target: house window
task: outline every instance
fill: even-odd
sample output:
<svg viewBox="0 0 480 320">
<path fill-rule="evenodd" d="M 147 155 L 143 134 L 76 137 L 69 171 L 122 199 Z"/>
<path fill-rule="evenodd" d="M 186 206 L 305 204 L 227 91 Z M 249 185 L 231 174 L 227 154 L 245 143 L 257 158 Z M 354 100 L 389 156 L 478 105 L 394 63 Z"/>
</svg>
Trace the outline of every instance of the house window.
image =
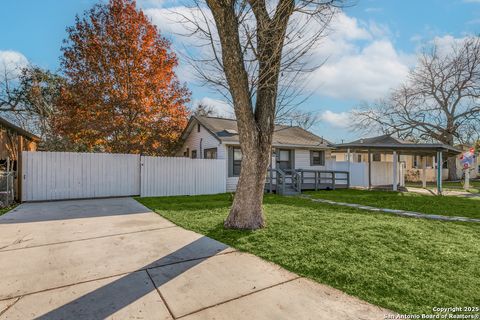
<svg viewBox="0 0 480 320">
<path fill-rule="evenodd" d="M 207 159 L 217 159 L 217 148 L 209 148 L 204 150 L 204 158 Z"/>
<path fill-rule="evenodd" d="M 310 151 L 310 165 L 313 166 L 324 166 L 325 164 L 325 151 Z"/>
<path fill-rule="evenodd" d="M 288 150 L 280 149 L 277 151 L 276 160 L 277 169 L 278 168 L 282 170 L 291 170 L 293 169 L 292 160 L 292 150 Z"/>
<path fill-rule="evenodd" d="M 372 155 L 373 161 L 377 161 L 377 162 L 381 161 L 381 154 L 379 153 L 373 153 Z"/>
<path fill-rule="evenodd" d="M 184 153 L 184 157 L 189 157 L 189 148 L 186 148 L 186 151 Z"/>
<path fill-rule="evenodd" d="M 200 132 L 201 128 L 200 124 L 197 124 L 197 132 Z"/>
<path fill-rule="evenodd" d="M 357 156 L 357 162 L 360 163 L 362 162 L 362 156 L 363 155 L 359 154 Z"/>
<path fill-rule="evenodd" d="M 235 147 L 233 148 L 232 161 L 232 175 L 235 177 L 240 175 L 241 168 L 242 154 L 241 150 L 239 147 Z"/>
<path fill-rule="evenodd" d="M 197 157 L 197 150 L 192 150 L 191 153 L 191 157 L 192 159 L 196 159 Z"/>
</svg>

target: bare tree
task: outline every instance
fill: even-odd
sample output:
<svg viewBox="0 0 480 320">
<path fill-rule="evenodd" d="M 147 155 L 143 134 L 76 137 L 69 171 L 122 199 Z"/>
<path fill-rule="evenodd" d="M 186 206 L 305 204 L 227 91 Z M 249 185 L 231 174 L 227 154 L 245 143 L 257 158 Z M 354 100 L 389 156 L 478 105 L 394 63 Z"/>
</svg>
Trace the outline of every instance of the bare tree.
<svg viewBox="0 0 480 320">
<path fill-rule="evenodd" d="M 19 111 L 23 111 L 24 109 L 22 106 L 23 95 L 19 94 L 18 88 L 19 80 L 22 68 L 19 66 L 14 67 L 10 67 L 5 64 L 2 65 L 0 72 L 1 72 L 0 79 L 0 113 L 3 113 Z"/>
<path fill-rule="evenodd" d="M 271 151 L 272 137 L 279 104 L 288 107 L 299 103 L 298 99 L 302 81 L 307 74 L 323 62 L 315 63 L 308 56 L 324 35 L 326 27 L 341 4 L 341 0 L 296 1 L 290 0 L 269 1 L 259 0 L 236 1 L 232 0 L 206 0 L 206 5 L 198 0 L 188 12 L 180 13 L 183 23 L 190 32 L 189 36 L 196 39 L 190 46 L 196 46 L 189 55 L 194 57 L 190 62 L 200 78 L 205 84 L 214 86 L 232 103 L 237 121 L 241 149 L 243 154 L 240 176 L 234 200 L 228 217 L 225 222 L 226 228 L 255 229 L 265 226 L 265 221 L 262 211 L 262 205 L 266 172 L 271 159 Z"/>
<path fill-rule="evenodd" d="M 420 141 L 437 141 L 451 146 L 460 142 L 469 142 L 478 136 L 478 128 L 480 124 L 480 105 L 478 99 L 480 95 L 480 39 L 476 37 L 469 37 L 453 44 L 448 48 L 442 48 L 436 44 L 426 47 L 420 56 L 417 65 L 410 73 L 406 83 L 393 91 L 388 98 L 369 105 L 364 106 L 354 112 L 354 117 L 357 121 L 357 127 L 371 130 L 372 126 L 376 126 L 386 133 L 395 133 L 404 138 L 413 138 Z M 457 179 L 455 157 L 448 158 L 449 172 L 449 179 L 453 180 Z"/>
<path fill-rule="evenodd" d="M 317 121 L 318 117 L 317 113 L 309 111 L 292 110 L 288 113 L 279 115 L 277 112 L 276 118 L 276 122 L 280 124 L 288 125 L 293 126 L 297 126 L 307 130 L 311 128 Z"/>
<path fill-rule="evenodd" d="M 3 76 L 0 81 L 0 113 L 24 128 L 39 135 L 42 139 L 42 147 L 48 149 L 55 149 L 64 145 L 59 143 L 62 139 L 54 134 L 52 127 L 52 118 L 56 109 L 55 104 L 65 80 L 62 77 L 51 72 L 34 66 L 29 66 L 18 70 L 8 70 L 4 68 Z"/>
<path fill-rule="evenodd" d="M 210 105 L 199 103 L 192 112 L 193 115 L 198 116 L 217 116 L 216 110 Z"/>
</svg>

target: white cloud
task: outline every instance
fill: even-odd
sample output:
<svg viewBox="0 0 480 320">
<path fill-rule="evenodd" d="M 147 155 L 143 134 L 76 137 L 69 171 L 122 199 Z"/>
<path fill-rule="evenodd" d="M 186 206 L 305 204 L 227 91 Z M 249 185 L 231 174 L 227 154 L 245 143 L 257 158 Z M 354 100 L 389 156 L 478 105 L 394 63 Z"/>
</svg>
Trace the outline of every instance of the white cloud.
<svg viewBox="0 0 480 320">
<path fill-rule="evenodd" d="M 456 38 L 450 35 L 445 35 L 443 36 L 438 36 L 434 37 L 431 43 L 433 43 L 437 46 L 438 52 L 439 54 L 444 55 L 452 52 L 454 46 L 460 45 L 467 39 L 466 37 Z"/>
<path fill-rule="evenodd" d="M 201 104 L 205 106 L 210 107 L 213 109 L 214 113 L 215 116 L 227 118 L 234 118 L 234 111 L 232 106 L 228 103 L 222 100 L 215 99 L 208 97 L 203 97 L 203 98 L 196 100 L 193 101 L 193 104 L 195 107 Z"/>
<path fill-rule="evenodd" d="M 310 83 L 315 86 L 318 93 L 335 98 L 349 99 L 370 100 L 383 97 L 391 88 L 397 85 L 406 78 L 409 69 L 406 63 L 407 58 L 402 58 L 395 50 L 390 41 L 374 41 L 357 53 L 349 54 L 339 57 L 334 61 L 328 62 L 312 74 Z"/>
<path fill-rule="evenodd" d="M 318 117 L 319 120 L 337 128 L 346 128 L 350 126 L 352 122 L 351 119 L 351 114 L 348 112 L 341 112 L 337 113 L 329 110 L 325 110 L 327 111 L 322 112 Z"/>
<path fill-rule="evenodd" d="M 391 39 L 392 35 L 387 26 L 370 21 L 363 21 L 339 11 L 332 21 L 327 31 L 327 36 L 311 53 L 309 57 L 309 63 L 316 65 L 326 61 L 324 65 L 308 77 L 307 88 L 315 92 L 319 95 L 343 99 L 370 100 L 385 96 L 391 88 L 397 85 L 406 78 L 412 58 L 396 50 Z M 186 34 L 186 24 L 182 23 L 182 15 L 199 20 L 203 18 L 198 10 L 192 9 L 182 6 L 168 7 L 151 7 L 144 10 L 145 12 L 159 28 L 161 32 L 172 34 L 174 38 L 174 47 L 177 52 L 184 50 L 195 50 L 201 54 L 210 47 L 202 47 L 201 41 L 194 37 L 178 37 L 174 35 Z M 183 62 L 179 71 L 182 80 L 193 80 L 192 74 L 196 72 Z M 300 21 L 307 18 L 298 14 L 291 21 Z M 211 16 L 206 9 L 207 19 L 211 20 Z"/>
<path fill-rule="evenodd" d="M 20 52 L 8 50 L 0 50 L 0 69 L 3 73 L 6 69 L 6 71 L 11 74 L 19 74 L 20 70 L 28 65 L 28 59 L 22 54 Z"/>
</svg>

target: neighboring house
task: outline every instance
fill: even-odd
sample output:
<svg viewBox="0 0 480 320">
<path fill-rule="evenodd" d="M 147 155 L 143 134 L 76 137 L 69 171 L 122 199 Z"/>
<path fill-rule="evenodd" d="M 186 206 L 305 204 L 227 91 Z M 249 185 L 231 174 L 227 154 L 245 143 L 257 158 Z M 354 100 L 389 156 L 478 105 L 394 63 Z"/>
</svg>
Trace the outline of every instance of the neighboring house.
<svg viewBox="0 0 480 320">
<path fill-rule="evenodd" d="M 214 117 L 192 116 L 182 136 L 181 148 L 177 151 L 177 156 L 183 156 L 192 158 L 215 159 L 225 159 L 227 163 L 227 176 L 226 187 L 227 191 L 234 191 L 237 185 L 242 157 L 236 120 Z M 326 170 L 326 161 L 331 159 L 331 146 L 329 142 L 297 126 L 276 125 L 273 136 L 272 167 L 287 171 L 293 169 L 305 169 Z"/>
<path fill-rule="evenodd" d="M 423 161 L 425 161 L 425 165 L 427 181 L 436 181 L 436 152 L 440 150 L 446 154 L 454 155 L 461 152 L 452 147 L 443 144 L 427 143 L 416 143 L 404 140 L 387 135 L 359 139 L 351 142 L 336 145 L 336 150 L 332 151 L 332 156 L 338 161 L 347 161 L 348 157 L 348 150 L 350 150 L 350 162 L 368 162 L 370 153 L 371 163 L 380 162 L 393 162 L 393 151 L 397 152 L 399 163 L 403 165 L 405 170 L 405 179 L 408 181 L 421 181 L 423 165 Z M 448 179 L 448 170 L 445 156 L 442 171 L 442 179 Z"/>
<path fill-rule="evenodd" d="M 0 202 L 5 202 L 4 196 L 13 192 L 14 198 L 17 199 L 21 189 L 21 180 L 16 178 L 21 176 L 21 166 L 19 161 L 21 156 L 21 151 L 36 151 L 38 142 L 41 141 L 39 137 L 0 117 L 0 190 Z M 9 173 L 5 176 L 4 172 L 8 170 Z M 14 172 L 12 176 L 11 172 Z"/>
<path fill-rule="evenodd" d="M 5 169 L 7 159 L 10 160 L 14 167 L 16 167 L 16 162 L 19 158 L 20 151 L 36 151 L 38 142 L 41 141 L 39 137 L 19 127 L 3 118 L 0 117 L 0 171 Z"/>
</svg>

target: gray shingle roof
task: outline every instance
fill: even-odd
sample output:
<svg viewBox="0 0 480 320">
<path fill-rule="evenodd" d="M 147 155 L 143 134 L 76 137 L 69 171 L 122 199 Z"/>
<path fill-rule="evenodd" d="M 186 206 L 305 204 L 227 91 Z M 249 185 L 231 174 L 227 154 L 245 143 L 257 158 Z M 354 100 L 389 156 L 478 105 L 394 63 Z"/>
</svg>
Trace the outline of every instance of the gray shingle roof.
<svg viewBox="0 0 480 320">
<path fill-rule="evenodd" d="M 399 139 L 388 135 L 384 135 L 375 137 L 359 139 L 348 143 L 336 144 L 335 147 L 339 152 L 349 148 L 353 150 L 365 150 L 369 149 L 376 150 L 392 151 L 395 150 L 404 152 L 410 154 L 435 154 L 436 151 L 441 151 L 451 155 L 461 154 L 461 151 L 451 146 L 439 143 L 416 143 Z"/>
<path fill-rule="evenodd" d="M 272 144 L 277 147 L 284 146 L 307 147 L 317 147 L 326 148 L 330 146 L 330 142 L 308 131 L 296 126 L 276 125 L 274 131 Z M 237 129 L 237 124 L 236 120 L 232 119 L 219 118 L 215 117 L 196 116 L 192 118 L 197 120 L 221 141 L 227 143 L 239 143 L 239 137 Z"/>
</svg>

